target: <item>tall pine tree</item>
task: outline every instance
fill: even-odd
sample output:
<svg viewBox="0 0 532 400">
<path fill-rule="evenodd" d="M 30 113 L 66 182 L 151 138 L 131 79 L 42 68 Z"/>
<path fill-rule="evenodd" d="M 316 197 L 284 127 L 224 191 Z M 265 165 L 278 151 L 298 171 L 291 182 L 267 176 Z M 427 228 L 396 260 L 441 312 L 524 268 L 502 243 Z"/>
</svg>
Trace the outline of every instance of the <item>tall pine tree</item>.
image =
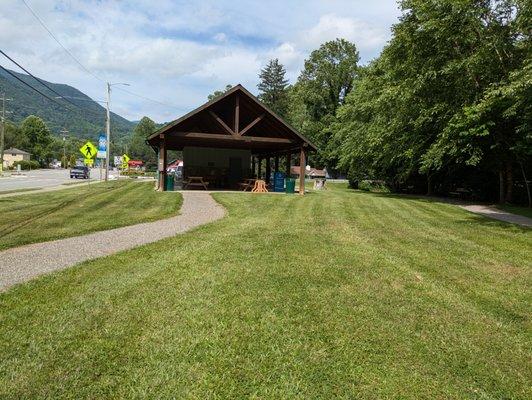
<svg viewBox="0 0 532 400">
<path fill-rule="evenodd" d="M 288 106 L 288 98 L 287 91 L 288 81 L 285 77 L 286 71 L 283 65 L 279 63 L 279 59 L 274 59 L 269 61 L 268 65 L 262 69 L 259 75 L 260 83 L 257 85 L 259 90 L 259 99 L 266 105 L 276 113 L 282 117 L 287 116 Z"/>
</svg>

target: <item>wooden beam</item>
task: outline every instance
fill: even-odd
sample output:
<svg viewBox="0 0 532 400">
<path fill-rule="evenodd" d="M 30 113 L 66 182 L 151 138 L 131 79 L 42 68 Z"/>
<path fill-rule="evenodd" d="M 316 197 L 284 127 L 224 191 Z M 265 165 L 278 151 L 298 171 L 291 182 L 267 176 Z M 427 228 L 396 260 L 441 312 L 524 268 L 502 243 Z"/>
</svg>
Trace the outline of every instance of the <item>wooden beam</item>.
<svg viewBox="0 0 532 400">
<path fill-rule="evenodd" d="M 293 143 L 291 139 L 269 137 L 247 136 L 244 137 L 217 133 L 191 132 L 173 132 L 172 136 L 201 139 L 225 140 L 226 141 L 249 142 L 275 143 L 280 144 L 286 144 Z"/>
<path fill-rule="evenodd" d="M 234 131 L 215 113 L 211 110 L 209 110 L 209 112 L 215 119 L 229 134 L 234 136 L 236 135 Z"/>
<path fill-rule="evenodd" d="M 272 158 L 268 157 L 266 159 L 266 166 L 265 175 L 266 173 L 265 180 L 268 185 L 270 183 L 271 167 L 271 159 Z"/>
<path fill-rule="evenodd" d="M 255 178 L 256 177 L 255 168 L 255 156 L 252 155 L 251 158 L 251 170 L 252 170 L 251 174 L 251 178 Z"/>
<path fill-rule="evenodd" d="M 279 157 L 277 154 L 274 158 L 274 172 L 278 172 L 279 170 Z"/>
<path fill-rule="evenodd" d="M 291 154 L 289 151 L 286 155 L 286 176 L 289 177 L 290 177 L 291 173 Z"/>
<path fill-rule="evenodd" d="M 304 195 L 305 191 L 305 175 L 306 163 L 305 150 L 302 146 L 300 152 L 300 166 L 299 193 L 300 195 Z"/>
<path fill-rule="evenodd" d="M 240 95 L 236 94 L 235 114 L 234 129 L 235 134 L 238 135 L 239 133 L 239 96 Z"/>
<path fill-rule="evenodd" d="M 163 134 L 160 137 L 158 153 L 158 166 L 159 176 L 158 191 L 166 191 L 166 167 L 167 163 L 166 138 Z"/>
<path fill-rule="evenodd" d="M 243 135 L 259 122 L 265 117 L 265 114 L 262 114 L 245 127 L 239 134 L 239 135 Z"/>
</svg>

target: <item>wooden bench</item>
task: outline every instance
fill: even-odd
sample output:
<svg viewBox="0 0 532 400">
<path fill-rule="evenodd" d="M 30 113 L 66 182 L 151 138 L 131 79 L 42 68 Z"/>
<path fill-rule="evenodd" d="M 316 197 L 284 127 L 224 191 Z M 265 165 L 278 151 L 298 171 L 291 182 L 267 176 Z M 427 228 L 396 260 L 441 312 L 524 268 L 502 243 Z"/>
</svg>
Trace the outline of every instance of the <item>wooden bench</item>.
<svg viewBox="0 0 532 400">
<path fill-rule="evenodd" d="M 209 189 L 207 187 L 209 183 L 210 182 L 204 182 L 203 177 L 191 176 L 192 177 L 188 177 L 188 180 L 183 182 L 184 186 L 183 185 L 184 189 L 188 189 L 190 187 L 197 187 L 202 188 L 205 190 Z"/>
</svg>

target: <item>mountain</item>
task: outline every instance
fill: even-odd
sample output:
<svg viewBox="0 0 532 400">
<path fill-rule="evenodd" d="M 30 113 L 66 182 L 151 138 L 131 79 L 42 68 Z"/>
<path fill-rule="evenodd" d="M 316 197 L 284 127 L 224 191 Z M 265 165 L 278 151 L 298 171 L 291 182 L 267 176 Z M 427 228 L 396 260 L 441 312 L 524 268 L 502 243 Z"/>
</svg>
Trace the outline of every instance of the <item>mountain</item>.
<svg viewBox="0 0 532 400">
<path fill-rule="evenodd" d="M 19 124 L 28 115 L 36 115 L 43 119 L 51 131 L 56 135 L 64 128 L 68 129 L 70 135 L 81 138 L 94 138 L 95 134 L 105 131 L 105 108 L 77 89 L 68 85 L 52 83 L 41 80 L 75 105 L 70 104 L 63 99 L 55 99 L 59 104 L 52 102 L 31 89 L 0 69 L 0 94 L 6 92 L 6 97 L 14 100 L 6 102 L 6 110 L 11 112 L 5 118 Z M 114 138 L 118 141 L 130 135 L 136 123 L 128 120 L 116 114 L 111 112 L 111 131 Z M 19 78 L 31 85 L 51 98 L 57 97 L 57 95 L 28 75 L 10 71 Z"/>
</svg>

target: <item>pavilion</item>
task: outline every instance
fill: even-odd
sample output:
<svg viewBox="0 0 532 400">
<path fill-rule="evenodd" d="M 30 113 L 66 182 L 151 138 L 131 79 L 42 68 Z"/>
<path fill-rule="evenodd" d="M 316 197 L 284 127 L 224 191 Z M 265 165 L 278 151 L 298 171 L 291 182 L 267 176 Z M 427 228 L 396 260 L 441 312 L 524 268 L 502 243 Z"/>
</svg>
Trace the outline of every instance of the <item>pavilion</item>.
<svg viewBox="0 0 532 400">
<path fill-rule="evenodd" d="M 238 187 L 238 182 L 246 178 L 261 178 L 263 159 L 265 163 L 265 179 L 268 183 L 272 167 L 272 159 L 274 171 L 278 171 L 280 158 L 285 157 L 286 175 L 290 175 L 292 154 L 299 158 L 300 172 L 300 194 L 304 194 L 304 184 L 306 157 L 308 152 L 317 150 L 316 146 L 278 116 L 241 85 L 239 84 L 218 97 L 204 104 L 187 114 L 163 127 L 148 137 L 147 143 L 158 152 L 159 190 L 165 190 L 165 185 L 168 150 L 178 150 L 183 152 L 184 178 L 191 176 L 203 176 L 213 184 L 208 187 L 229 189 Z"/>
</svg>

